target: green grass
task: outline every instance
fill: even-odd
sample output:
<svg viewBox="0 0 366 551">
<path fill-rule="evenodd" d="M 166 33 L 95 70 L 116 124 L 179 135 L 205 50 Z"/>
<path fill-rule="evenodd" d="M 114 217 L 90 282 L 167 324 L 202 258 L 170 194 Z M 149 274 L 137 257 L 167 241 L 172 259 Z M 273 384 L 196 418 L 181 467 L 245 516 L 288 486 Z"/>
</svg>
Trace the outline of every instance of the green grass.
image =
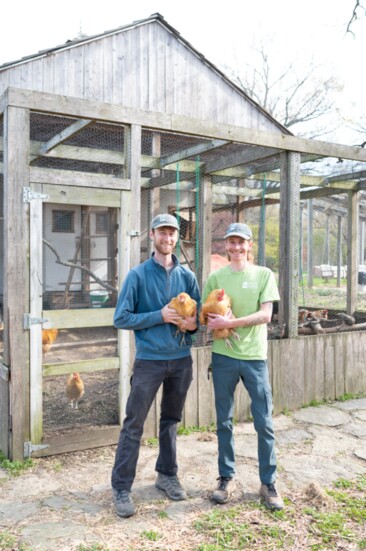
<svg viewBox="0 0 366 551">
<path fill-rule="evenodd" d="M 12 549 L 15 547 L 13 547 L 16 541 L 16 537 L 6 532 L 0 532 L 0 549 L 2 550 L 8 549 Z"/>
<path fill-rule="evenodd" d="M 313 278 L 313 284 L 312 288 L 307 288 L 307 280 L 305 277 L 302 284 L 299 285 L 298 298 L 300 307 L 319 308 L 326 308 L 332 310 L 346 310 L 347 300 L 346 280 L 341 280 L 341 288 L 336 287 L 336 280 L 332 279 L 328 281 L 325 281 L 320 278 Z M 366 310 L 366 293 L 357 292 L 357 310 L 362 311 Z"/>
<path fill-rule="evenodd" d="M 140 535 L 141 537 L 150 541 L 158 541 L 162 536 L 157 532 L 153 530 L 148 530 L 150 531 L 143 531 Z"/>
<path fill-rule="evenodd" d="M 358 393 L 353 393 L 355 394 L 347 393 L 345 394 L 337 397 L 336 400 L 330 399 L 316 400 L 312 400 L 308 403 L 301 406 L 301 408 L 314 407 L 318 407 L 322 405 L 331 404 L 332 404 L 339 401 L 343 402 L 354 399 L 358 399 L 366 397 L 366 393 L 364 392 L 360 392 Z"/>
<path fill-rule="evenodd" d="M 4 454 L 0 450 L 0 467 L 4 469 L 13 476 L 18 476 L 24 471 L 33 467 L 33 463 L 32 459 L 27 459 L 23 461 L 11 461 L 6 458 Z"/>
<path fill-rule="evenodd" d="M 28 545 L 24 544 L 17 544 L 17 537 L 5 531 L 1 532 L 0 533 L 0 550 L 3 551 L 15 551 L 15 549 L 18 551 L 32 551 L 30 547 Z"/>
<path fill-rule="evenodd" d="M 217 424 L 213 423 L 212 424 L 204 426 L 192 426 L 186 427 L 182 426 L 178 427 L 177 432 L 178 435 L 189 435 L 193 433 L 211 432 L 215 432 L 216 430 L 216 425 Z"/>
<path fill-rule="evenodd" d="M 149 438 L 144 442 L 148 445 L 152 447 L 157 447 L 159 445 L 159 441 L 158 438 L 154 437 L 150 437 L 152 438 Z"/>
<path fill-rule="evenodd" d="M 298 494 L 293 502 L 285 498 L 285 510 L 277 512 L 268 511 L 263 505 L 253 502 L 243 502 L 233 507 L 227 506 L 219 506 L 200 516 L 194 523 L 194 528 L 205 540 L 194 551 L 225 551 L 249 548 L 259 550 L 294 549 L 297 544 L 302 549 L 318 550 L 345 549 L 366 549 L 365 524 L 366 526 L 366 502 L 365 498 L 366 482 L 366 475 L 362 475 L 355 480 L 338 479 L 327 492 L 331 499 L 328 505 L 314 505 L 313 501 L 309 502 L 305 494 Z"/>
</svg>

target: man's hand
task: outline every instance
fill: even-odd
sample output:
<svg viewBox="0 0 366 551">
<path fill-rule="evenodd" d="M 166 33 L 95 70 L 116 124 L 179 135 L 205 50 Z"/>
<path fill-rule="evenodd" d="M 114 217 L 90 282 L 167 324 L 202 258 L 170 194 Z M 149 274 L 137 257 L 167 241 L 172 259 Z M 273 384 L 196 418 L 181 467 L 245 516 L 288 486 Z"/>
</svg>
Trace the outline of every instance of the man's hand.
<svg viewBox="0 0 366 551">
<path fill-rule="evenodd" d="M 184 319 L 184 318 L 177 313 L 174 309 L 170 308 L 166 305 L 162 310 L 162 315 L 164 323 L 171 323 L 178 326 Z"/>
<path fill-rule="evenodd" d="M 166 305 L 162 310 L 162 315 L 164 323 L 171 323 L 179 327 L 183 331 L 194 331 L 197 327 L 197 320 L 196 315 L 189 317 L 183 317 L 178 314 L 174 309 L 170 308 Z"/>
</svg>

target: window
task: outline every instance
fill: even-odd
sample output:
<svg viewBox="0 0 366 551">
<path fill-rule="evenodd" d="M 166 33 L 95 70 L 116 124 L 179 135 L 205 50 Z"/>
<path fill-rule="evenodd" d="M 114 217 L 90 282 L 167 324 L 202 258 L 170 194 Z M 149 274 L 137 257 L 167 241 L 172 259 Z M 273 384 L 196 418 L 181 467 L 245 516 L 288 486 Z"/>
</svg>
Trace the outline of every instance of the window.
<svg viewBox="0 0 366 551">
<path fill-rule="evenodd" d="M 96 233 L 99 234 L 108 234 L 109 228 L 109 217 L 107 212 L 97 212 L 96 215 Z"/>
<path fill-rule="evenodd" d="M 74 233 L 75 229 L 74 228 L 74 218 L 75 212 L 70 210 L 52 210 L 52 232 L 63 233 Z"/>
</svg>

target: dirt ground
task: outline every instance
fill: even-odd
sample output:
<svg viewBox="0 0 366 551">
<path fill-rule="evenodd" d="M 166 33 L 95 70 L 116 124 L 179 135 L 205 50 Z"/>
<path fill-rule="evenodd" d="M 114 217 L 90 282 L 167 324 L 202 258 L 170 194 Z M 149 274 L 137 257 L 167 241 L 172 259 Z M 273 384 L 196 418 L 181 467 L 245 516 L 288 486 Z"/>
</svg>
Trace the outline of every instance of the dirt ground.
<svg viewBox="0 0 366 551">
<path fill-rule="evenodd" d="M 77 410 L 70 408 L 65 392 L 68 375 L 44 377 L 43 390 L 43 413 L 44 429 L 46 436 L 57 430 L 62 430 L 83 425 L 97 426 L 118 424 L 118 370 L 108 370 L 91 373 L 81 373 L 85 388 L 84 395 Z M 45 355 L 44 362 L 48 364 L 113 357 L 117 355 L 117 340 L 116 330 L 106 327 L 80 330 L 61 330 L 52 349 Z"/>
</svg>

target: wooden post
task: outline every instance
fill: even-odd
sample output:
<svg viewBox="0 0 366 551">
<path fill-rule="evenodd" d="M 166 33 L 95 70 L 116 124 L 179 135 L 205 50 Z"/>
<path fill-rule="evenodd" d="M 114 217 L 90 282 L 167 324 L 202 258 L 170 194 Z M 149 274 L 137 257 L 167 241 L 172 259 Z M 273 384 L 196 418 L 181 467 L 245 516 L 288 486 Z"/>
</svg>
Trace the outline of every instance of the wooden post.
<svg viewBox="0 0 366 551">
<path fill-rule="evenodd" d="M 200 268 L 197 274 L 198 283 L 201 290 L 203 287 L 211 270 L 211 259 L 212 237 L 212 183 L 211 176 L 205 176 L 201 183 L 199 213 L 196 214 L 199 216 L 199 243 L 201 243 L 200 259 L 201 261 Z"/>
<path fill-rule="evenodd" d="M 308 263 L 307 261 L 308 277 L 308 288 L 312 288 L 313 284 L 313 200 L 309 198 L 308 203 L 308 228 L 307 251 L 307 255 Z"/>
<path fill-rule="evenodd" d="M 342 259 L 342 216 L 338 216 L 337 219 L 337 287 L 341 287 L 341 283 Z"/>
<path fill-rule="evenodd" d="M 4 143 L 4 317 L 5 321 L 4 340 L 4 364 L 10 368 L 10 403 L 11 427 L 9 453 L 11 460 L 24 460 L 24 443 L 29 440 L 29 331 L 24 329 L 24 314 L 29 313 L 29 203 L 23 202 L 23 188 L 29 186 L 29 159 L 30 147 L 29 143 L 30 127 L 29 110 L 13 107 L 6 107 L 4 119 L 5 124 Z"/>
<path fill-rule="evenodd" d="M 364 252 L 365 246 L 365 220 L 364 220 L 360 218 L 359 223 L 359 229 L 360 227 L 359 235 L 360 236 L 359 243 L 359 263 L 363 265 L 365 262 L 365 256 Z"/>
<path fill-rule="evenodd" d="M 358 283 L 357 279 L 358 275 L 357 271 L 358 265 L 357 258 L 358 260 L 358 235 L 357 231 L 358 227 L 359 209 L 359 202 L 360 192 L 348 192 L 348 227 L 347 234 L 348 232 L 347 271 L 347 312 L 350 316 L 355 312 L 357 304 L 357 287 Z"/>
<path fill-rule="evenodd" d="M 325 241 L 325 264 L 329 265 L 331 264 L 330 259 L 330 216 L 328 212 L 326 215 Z"/>
<path fill-rule="evenodd" d="M 141 153 L 141 126 L 133 125 L 129 128 L 125 128 L 125 172 L 124 177 L 131 180 L 131 192 L 121 192 L 119 251 L 119 285 L 120 289 L 131 266 L 139 265 L 140 259 L 140 233 L 141 199 L 141 167 L 140 163 Z M 120 367 L 120 393 L 119 413 L 121 424 L 125 415 L 126 405 L 130 388 L 129 384 L 133 361 L 134 343 L 132 331 L 118 331 Z"/>
<path fill-rule="evenodd" d="M 283 152 L 281 156 L 280 210 L 280 260 L 279 287 L 281 299 L 279 309 L 279 323 L 286 323 L 286 336 L 295 338 L 298 334 L 298 296 L 299 274 L 299 256 L 298 252 L 299 246 L 300 190 L 300 154 L 293 152 Z"/>
<path fill-rule="evenodd" d="M 152 218 L 157 215 L 160 211 L 160 187 L 155 187 L 147 191 L 149 194 L 149 202 L 148 200 L 149 210 L 147 220 L 147 256 L 149 257 L 153 251 L 152 242 L 149 237 L 149 232 Z M 152 155 L 155 157 L 160 157 L 161 153 L 161 135 L 158 133 L 153 133 L 152 140 Z M 153 169 L 151 173 L 153 179 L 161 175 L 161 169 Z"/>
</svg>

